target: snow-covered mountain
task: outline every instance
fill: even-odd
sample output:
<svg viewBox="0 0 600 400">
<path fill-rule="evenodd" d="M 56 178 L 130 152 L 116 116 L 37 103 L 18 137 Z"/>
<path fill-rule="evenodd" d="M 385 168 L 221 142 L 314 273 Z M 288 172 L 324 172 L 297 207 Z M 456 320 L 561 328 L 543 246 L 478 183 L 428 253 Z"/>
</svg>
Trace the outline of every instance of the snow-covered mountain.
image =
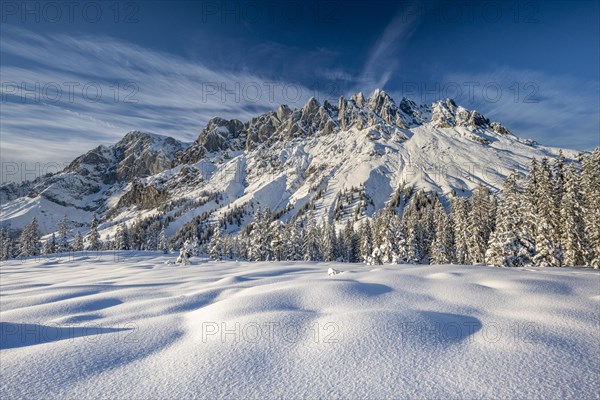
<svg viewBox="0 0 600 400">
<path fill-rule="evenodd" d="M 285 105 L 245 122 L 212 118 L 194 143 L 186 144 L 169 137 L 140 132 L 131 132 L 113 146 L 100 146 L 77 158 L 61 172 L 18 185 L 14 183 L 0 186 L 1 224 L 10 229 L 19 230 L 36 215 L 43 233 L 55 231 L 57 222 L 66 213 L 72 224 L 84 232 L 95 211 L 102 218 L 101 235 L 111 234 L 116 224 L 158 215 L 168 224 L 167 233 L 172 235 L 183 226 L 199 219 L 209 223 L 224 219 L 229 223 L 228 230 L 233 231 L 248 222 L 255 207 L 268 207 L 284 221 L 309 211 L 317 218 L 329 217 L 342 224 L 348 218 L 369 216 L 390 202 L 401 207 L 402 197 L 418 188 L 447 195 L 453 192 L 466 195 L 480 183 L 498 191 L 505 176 L 514 169 L 525 172 L 532 158 L 555 157 L 559 150 L 517 137 L 501 124 L 491 121 L 478 112 L 465 109 L 449 99 L 429 105 L 418 105 L 405 97 L 398 104 L 384 91 L 376 90 L 369 98 L 359 92 L 348 99 L 340 98 L 337 105 L 310 99 L 302 108 L 293 110 Z M 566 159 L 576 159 L 578 151 L 563 150 Z"/>
</svg>

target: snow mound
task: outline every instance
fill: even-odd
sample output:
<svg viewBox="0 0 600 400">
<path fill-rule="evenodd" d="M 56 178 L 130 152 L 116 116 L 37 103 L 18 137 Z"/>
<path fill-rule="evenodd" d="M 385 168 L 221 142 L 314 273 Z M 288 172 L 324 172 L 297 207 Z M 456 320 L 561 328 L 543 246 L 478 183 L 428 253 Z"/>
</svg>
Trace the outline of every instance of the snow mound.
<svg viewBox="0 0 600 400">
<path fill-rule="evenodd" d="M 357 264 L 285 262 L 279 263 L 201 262 L 182 269 L 165 263 L 176 256 L 142 252 L 117 258 L 113 253 L 91 258 L 3 262 L 1 268 L 2 318 L 0 324 L 0 398 L 265 398 L 599 398 L 597 382 L 600 355 L 598 286 L 600 271 L 583 268 L 564 268 L 532 270 L 466 266 L 382 266 L 376 269 Z M 322 272 L 343 269 L 345 273 L 332 280 Z"/>
</svg>

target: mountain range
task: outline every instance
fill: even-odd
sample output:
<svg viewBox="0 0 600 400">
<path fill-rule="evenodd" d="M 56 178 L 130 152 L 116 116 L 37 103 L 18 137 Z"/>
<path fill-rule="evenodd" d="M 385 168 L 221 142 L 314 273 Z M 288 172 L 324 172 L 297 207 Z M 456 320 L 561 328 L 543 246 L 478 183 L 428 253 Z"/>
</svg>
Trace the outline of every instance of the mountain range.
<svg viewBox="0 0 600 400">
<path fill-rule="evenodd" d="M 245 122 L 216 117 L 210 120 L 193 143 L 185 143 L 170 137 L 136 131 L 130 132 L 112 146 L 101 145 L 76 158 L 62 171 L 19 184 L 11 183 L 0 185 L 1 225 L 16 232 L 37 216 L 43 234 L 52 233 L 65 214 L 72 225 L 84 234 L 94 212 L 101 219 L 101 235 L 113 234 L 117 225 L 159 215 L 165 221 L 167 234 L 172 235 L 199 216 L 209 224 L 225 219 L 228 231 L 236 231 L 249 222 L 256 207 L 268 208 L 284 222 L 309 212 L 315 219 L 329 218 L 340 225 L 350 218 L 356 221 L 369 216 L 386 205 L 400 208 L 415 190 L 435 191 L 445 198 L 452 193 L 467 196 L 479 183 L 498 192 L 505 177 L 513 170 L 524 172 L 533 158 L 555 158 L 561 149 L 543 146 L 533 141 L 520 138 L 500 123 L 491 121 L 479 112 L 461 107 L 450 99 L 422 106 L 404 97 L 397 103 L 385 92 L 378 89 L 368 98 L 360 92 L 347 99 L 340 96 L 337 104 L 312 98 L 301 108 L 293 109 L 285 105 Z M 562 149 L 566 160 L 577 160 L 579 151 Z"/>
</svg>

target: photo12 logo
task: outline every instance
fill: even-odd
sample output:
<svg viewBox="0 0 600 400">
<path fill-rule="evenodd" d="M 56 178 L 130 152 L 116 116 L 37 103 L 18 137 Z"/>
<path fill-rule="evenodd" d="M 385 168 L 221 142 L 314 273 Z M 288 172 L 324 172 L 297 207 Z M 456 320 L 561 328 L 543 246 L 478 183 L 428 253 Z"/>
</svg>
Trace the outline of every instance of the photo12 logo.
<svg viewBox="0 0 600 400">
<path fill-rule="evenodd" d="M 135 98 L 139 91 L 139 86 L 134 82 L 114 82 L 110 83 L 88 82 L 21 82 L 7 81 L 0 84 L 3 103 L 9 101 L 33 104 L 48 103 L 52 104 L 61 102 L 72 103 L 78 102 L 97 103 L 101 101 L 119 103 L 137 103 L 139 99 Z"/>
<path fill-rule="evenodd" d="M 20 23 L 24 24 L 39 23 L 47 23 L 51 24 L 66 23 L 72 24 L 79 23 L 98 23 L 102 21 L 129 24 L 139 22 L 140 7 L 138 2 L 124 2 L 114 1 L 90 2 L 68 1 L 2 1 L 0 11 L 0 22 L 5 23 Z"/>
<path fill-rule="evenodd" d="M 449 98 L 461 103 L 497 103 L 503 100 L 510 101 L 514 103 L 538 103 L 540 98 L 540 87 L 538 83 L 533 81 L 515 81 L 507 83 L 503 83 L 495 81 L 464 81 L 430 82 L 404 81 L 401 87 L 401 96 L 420 101 L 422 103 L 428 103 Z"/>
<path fill-rule="evenodd" d="M 201 329 L 202 342 L 205 343 L 216 341 L 222 343 L 238 343 L 243 342 L 256 344 L 262 342 L 272 343 L 278 341 L 291 344 L 307 341 L 317 343 L 333 344 L 340 342 L 340 327 L 337 323 L 333 322 L 320 323 L 316 322 L 308 326 L 303 325 L 292 322 L 287 323 L 275 322 L 263 322 L 265 323 L 251 322 L 244 323 L 236 322 L 202 322 Z"/>
<path fill-rule="evenodd" d="M 139 328 L 137 324 L 133 323 L 125 323 L 117 326 L 105 327 L 97 323 L 88 323 L 81 325 L 62 325 L 54 322 L 44 323 L 19 323 L 3 322 L 0 326 L 0 349 L 6 349 L 29 346 L 34 344 L 38 344 L 61 341 L 73 342 L 76 340 L 80 340 L 90 343 L 99 343 L 103 335 L 107 335 L 106 339 L 113 343 L 120 343 L 131 344 L 140 342 L 138 336 Z"/>
<path fill-rule="evenodd" d="M 38 178 L 44 176 L 49 176 L 57 173 L 61 171 L 70 164 L 66 162 L 48 162 L 44 163 L 36 162 L 25 162 L 3 161 L 0 163 L 1 169 L 0 184 L 3 184 L 13 182 L 19 183 L 25 181 L 33 181 Z"/>
</svg>

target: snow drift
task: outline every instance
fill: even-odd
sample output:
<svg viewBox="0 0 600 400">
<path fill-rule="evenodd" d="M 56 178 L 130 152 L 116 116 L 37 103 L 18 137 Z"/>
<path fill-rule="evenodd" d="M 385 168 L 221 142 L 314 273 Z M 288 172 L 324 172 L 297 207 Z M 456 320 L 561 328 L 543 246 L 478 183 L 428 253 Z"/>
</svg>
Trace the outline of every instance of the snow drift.
<svg viewBox="0 0 600 400">
<path fill-rule="evenodd" d="M 193 265 L 182 267 L 167 264 L 176 257 L 147 253 L 112 253 L 89 257 L 4 262 L 0 270 L 1 305 L 0 396 L 4 398 L 214 398 L 218 397 L 265 398 L 483 398 L 598 398 L 600 299 L 600 271 L 584 268 L 540 269 L 501 269 L 482 266 L 388 266 L 375 268 L 356 264 L 316 263 L 268 263 L 206 262 L 193 258 Z M 328 276 L 329 268 L 339 272 Z"/>
</svg>

